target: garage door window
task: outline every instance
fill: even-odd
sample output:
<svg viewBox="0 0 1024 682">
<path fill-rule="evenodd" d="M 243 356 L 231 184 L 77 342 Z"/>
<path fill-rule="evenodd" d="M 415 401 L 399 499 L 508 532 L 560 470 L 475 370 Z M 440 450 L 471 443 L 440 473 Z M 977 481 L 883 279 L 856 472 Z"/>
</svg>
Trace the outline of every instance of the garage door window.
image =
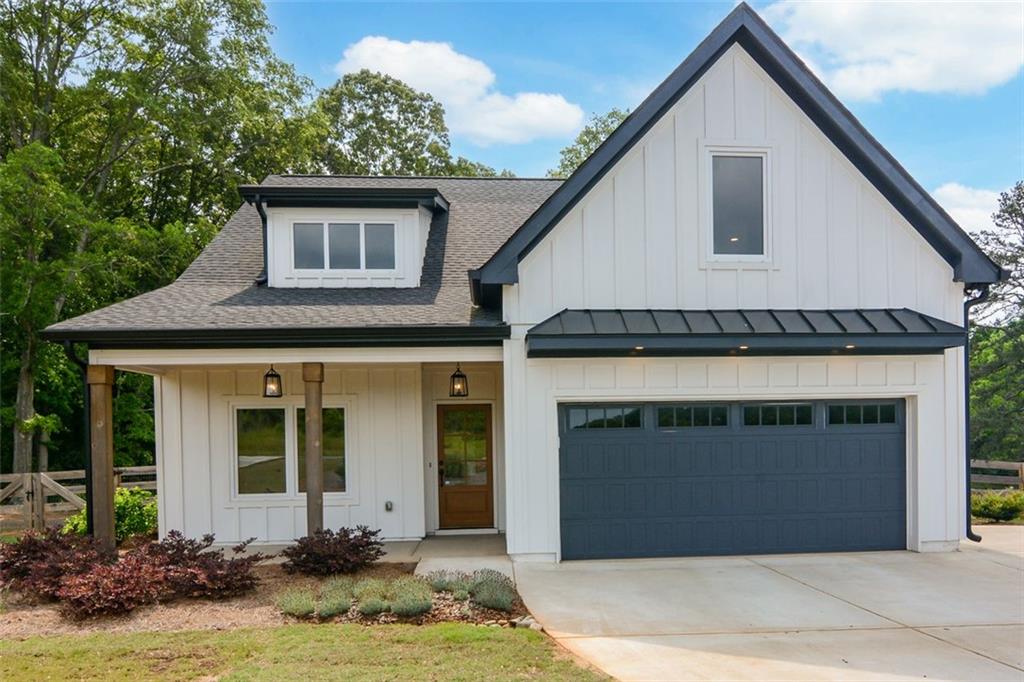
<svg viewBox="0 0 1024 682">
<path fill-rule="evenodd" d="M 744 426 L 813 426 L 813 406 L 809 404 L 765 404 L 743 406 Z"/>
<path fill-rule="evenodd" d="M 642 408 L 638 406 L 628 406 L 573 407 L 568 410 L 568 428 L 572 430 L 611 429 L 623 429 L 642 428 Z"/>
<path fill-rule="evenodd" d="M 856 404 L 828 404 L 828 424 L 832 426 L 838 425 L 896 424 L 896 405 L 892 403 L 858 403 Z"/>
<path fill-rule="evenodd" d="M 657 411 L 658 428 L 664 428 L 717 427 L 728 426 L 728 407 L 724 405 L 688 405 L 686 406 L 658 406 Z"/>
</svg>

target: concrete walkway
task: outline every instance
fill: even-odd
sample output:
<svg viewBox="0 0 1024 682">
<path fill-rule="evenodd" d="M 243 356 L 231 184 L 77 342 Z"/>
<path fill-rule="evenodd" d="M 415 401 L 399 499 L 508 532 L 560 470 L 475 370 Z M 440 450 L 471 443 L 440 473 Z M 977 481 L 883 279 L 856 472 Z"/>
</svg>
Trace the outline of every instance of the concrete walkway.
<svg viewBox="0 0 1024 682">
<path fill-rule="evenodd" d="M 1024 526 L 982 527 L 983 545 L 964 544 L 960 552 L 941 554 L 894 552 L 654 560 L 570 562 L 559 564 L 516 563 L 515 574 L 520 594 L 535 617 L 564 647 L 622 680 L 912 680 L 1024 680 Z"/>
</svg>

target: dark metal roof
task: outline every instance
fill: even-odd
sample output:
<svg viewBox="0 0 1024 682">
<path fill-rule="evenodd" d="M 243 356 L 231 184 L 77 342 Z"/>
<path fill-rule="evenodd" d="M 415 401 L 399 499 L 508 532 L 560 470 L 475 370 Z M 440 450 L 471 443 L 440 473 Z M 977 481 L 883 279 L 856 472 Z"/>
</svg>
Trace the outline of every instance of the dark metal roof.
<svg viewBox="0 0 1024 682">
<path fill-rule="evenodd" d="M 96 346 L 139 343 L 169 347 L 222 344 L 233 335 L 253 333 L 260 345 L 274 344 L 258 330 L 272 328 L 284 339 L 290 334 L 311 332 L 323 344 L 343 344 L 354 338 L 372 346 L 367 335 L 388 336 L 397 328 L 417 328 L 416 338 L 397 334 L 405 345 L 436 342 L 439 336 L 466 341 L 480 341 L 476 327 L 487 327 L 498 341 L 506 332 L 500 311 L 473 306 L 465 272 L 485 261 L 560 183 L 553 180 L 336 176 L 269 176 L 263 183 L 270 188 L 295 187 L 296 191 L 328 194 L 339 192 L 442 196 L 450 207 L 433 213 L 419 288 L 273 288 L 253 285 L 263 268 L 261 222 L 254 205 L 242 205 L 203 252 L 173 284 L 51 326 L 45 332 L 46 339 L 86 341 Z"/>
<path fill-rule="evenodd" d="M 528 357 L 729 355 L 906 354 L 937 353 L 947 348 L 965 345 L 964 328 L 928 315 L 907 309 L 795 310 L 576 310 L 566 309 L 532 328 L 526 336 Z"/>
<path fill-rule="evenodd" d="M 741 2 L 610 136 L 479 270 L 470 273 L 475 301 L 492 304 L 500 300 L 500 285 L 518 282 L 518 264 L 648 130 L 674 105 L 724 52 L 738 42 L 884 196 L 954 269 L 954 280 L 972 284 L 994 283 L 1010 274 L 992 261 L 937 203 L 854 117 L 746 3 Z"/>
<path fill-rule="evenodd" d="M 337 186 L 276 184 L 266 183 L 239 186 L 238 191 L 244 200 L 250 203 L 258 199 L 270 206 L 306 207 L 310 206 L 408 208 L 422 206 L 431 210 L 448 210 L 450 204 L 436 187 L 376 186 Z M 423 183 L 430 184 L 428 179 Z"/>
</svg>

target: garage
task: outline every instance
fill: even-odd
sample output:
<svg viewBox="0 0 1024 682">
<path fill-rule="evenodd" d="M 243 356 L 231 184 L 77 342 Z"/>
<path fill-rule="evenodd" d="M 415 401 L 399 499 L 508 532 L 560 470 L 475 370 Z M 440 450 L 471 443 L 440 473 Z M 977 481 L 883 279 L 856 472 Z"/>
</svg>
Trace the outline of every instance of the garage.
<svg viewBox="0 0 1024 682">
<path fill-rule="evenodd" d="M 781 402 L 686 402 L 567 404 L 559 405 L 560 523 L 562 559 L 592 559 L 905 549 L 906 545 L 906 424 L 904 400 L 822 400 Z"/>
</svg>

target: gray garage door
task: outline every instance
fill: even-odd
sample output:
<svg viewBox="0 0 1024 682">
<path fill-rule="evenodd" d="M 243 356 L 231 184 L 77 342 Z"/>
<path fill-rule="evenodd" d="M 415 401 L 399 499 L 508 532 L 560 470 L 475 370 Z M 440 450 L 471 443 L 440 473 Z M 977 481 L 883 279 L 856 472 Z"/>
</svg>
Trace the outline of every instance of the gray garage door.
<svg viewBox="0 0 1024 682">
<path fill-rule="evenodd" d="M 901 401 L 815 401 L 784 403 L 728 403 L 566 404 L 559 407 L 561 540 L 563 559 L 614 558 L 904 549 L 906 532 L 905 469 L 905 407 Z"/>
</svg>

